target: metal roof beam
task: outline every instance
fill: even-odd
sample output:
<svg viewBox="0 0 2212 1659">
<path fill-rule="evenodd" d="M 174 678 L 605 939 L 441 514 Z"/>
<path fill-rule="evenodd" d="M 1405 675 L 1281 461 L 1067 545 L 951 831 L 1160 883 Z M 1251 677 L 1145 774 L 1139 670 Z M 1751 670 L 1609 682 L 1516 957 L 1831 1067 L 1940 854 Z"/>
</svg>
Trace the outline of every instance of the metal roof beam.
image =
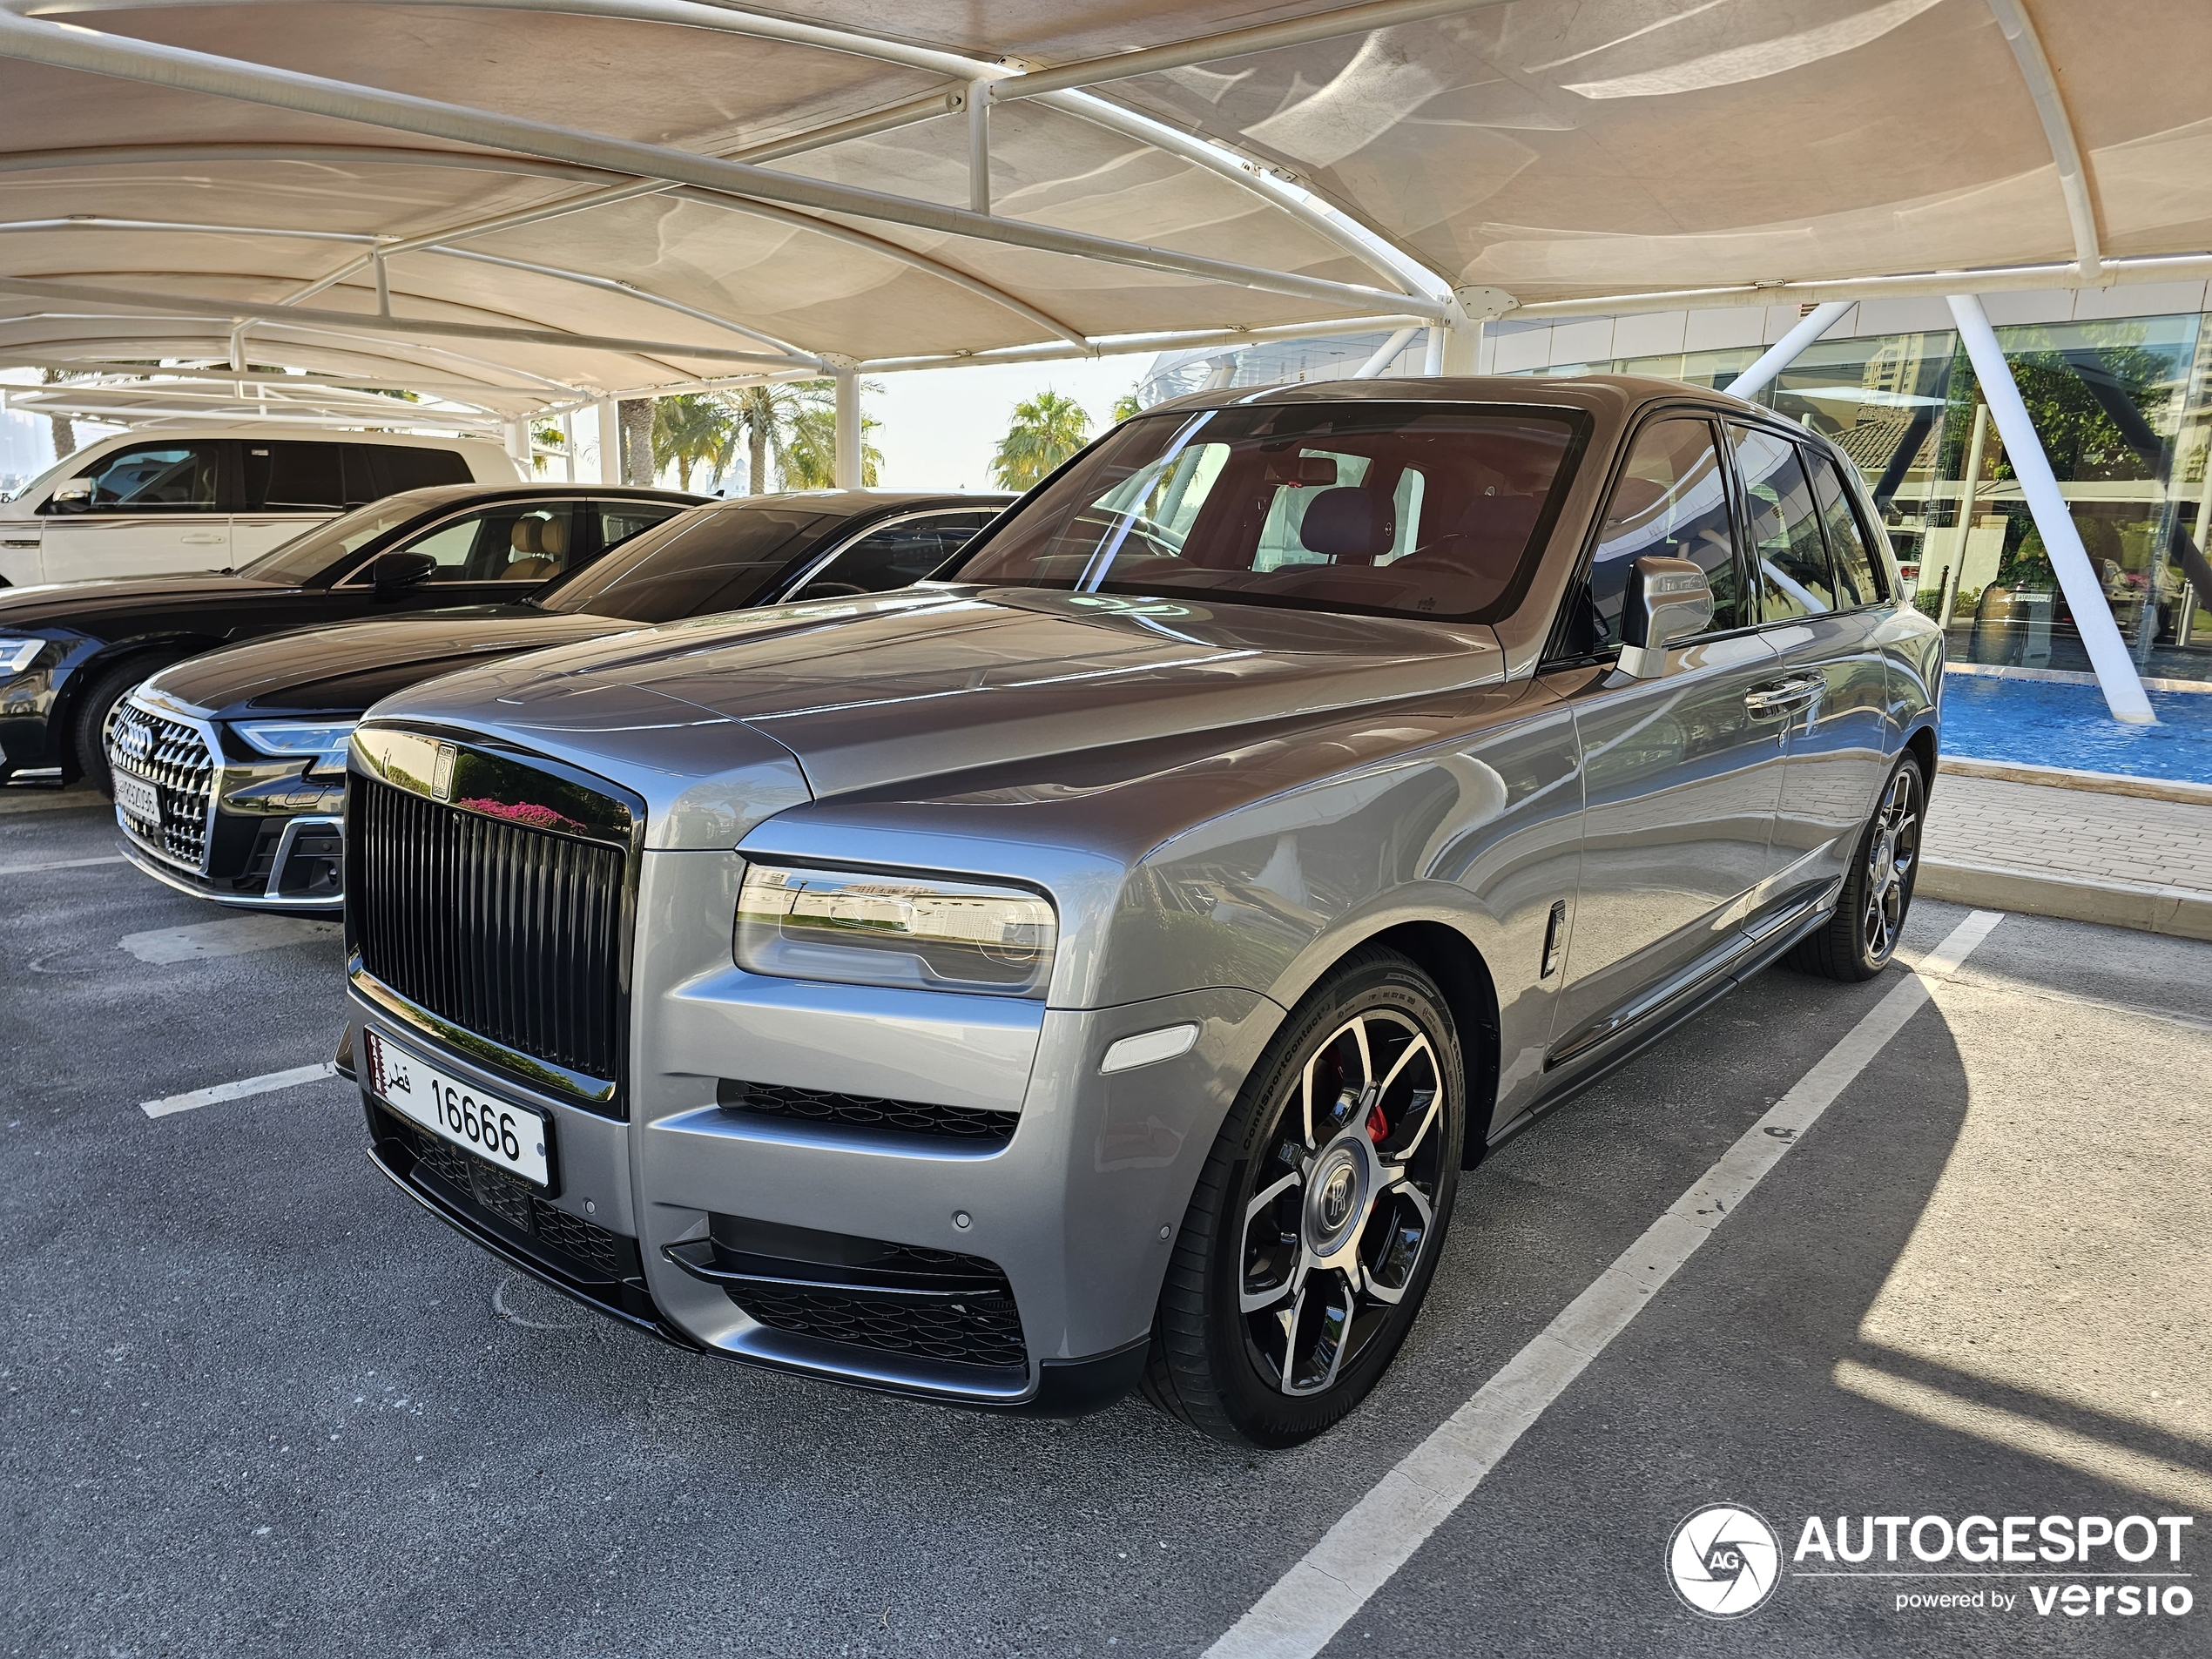
<svg viewBox="0 0 2212 1659">
<path fill-rule="evenodd" d="M 2055 165 L 2076 253 L 2079 275 L 2092 281 L 2099 275 L 2101 259 L 2099 238 L 2087 171 L 2060 89 L 2039 37 L 2020 0 L 1988 0 L 1989 6 L 2014 57 L 2033 102 Z"/>
</svg>

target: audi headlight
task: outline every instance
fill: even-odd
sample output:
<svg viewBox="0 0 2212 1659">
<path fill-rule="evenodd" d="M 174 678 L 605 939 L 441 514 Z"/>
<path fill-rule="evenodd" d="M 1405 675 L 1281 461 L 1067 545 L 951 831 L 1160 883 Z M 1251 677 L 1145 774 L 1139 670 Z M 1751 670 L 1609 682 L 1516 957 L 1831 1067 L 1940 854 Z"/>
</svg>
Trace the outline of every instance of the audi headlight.
<svg viewBox="0 0 2212 1659">
<path fill-rule="evenodd" d="M 50 642 L 44 638 L 24 637 L 0 637 L 0 678 L 10 678 L 29 670 Z"/>
<path fill-rule="evenodd" d="M 1056 942 L 1056 916 L 1048 900 L 1023 890 L 921 877 L 753 865 L 747 868 L 738 907 L 735 960 L 748 971 L 766 974 L 862 984 L 1032 996 L 1045 993 Z"/>
<path fill-rule="evenodd" d="M 356 722 L 352 720 L 326 722 L 268 721 L 238 724 L 233 730 L 259 752 L 278 759 L 313 758 L 309 775 L 341 775 L 345 770 L 347 745 Z"/>
</svg>

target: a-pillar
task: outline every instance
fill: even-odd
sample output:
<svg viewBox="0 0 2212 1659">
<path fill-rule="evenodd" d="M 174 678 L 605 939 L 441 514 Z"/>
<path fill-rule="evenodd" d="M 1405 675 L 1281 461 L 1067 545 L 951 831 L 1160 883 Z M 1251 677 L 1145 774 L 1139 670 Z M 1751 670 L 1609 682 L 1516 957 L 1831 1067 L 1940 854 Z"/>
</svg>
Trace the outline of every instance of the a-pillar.
<svg viewBox="0 0 2212 1659">
<path fill-rule="evenodd" d="M 1952 295 L 1947 302 L 2011 463 L 2112 715 L 2121 722 L 2156 724 L 2131 656 L 2114 618 L 2098 575 L 2090 561 L 2053 473 L 2041 442 L 1978 296 Z"/>
</svg>

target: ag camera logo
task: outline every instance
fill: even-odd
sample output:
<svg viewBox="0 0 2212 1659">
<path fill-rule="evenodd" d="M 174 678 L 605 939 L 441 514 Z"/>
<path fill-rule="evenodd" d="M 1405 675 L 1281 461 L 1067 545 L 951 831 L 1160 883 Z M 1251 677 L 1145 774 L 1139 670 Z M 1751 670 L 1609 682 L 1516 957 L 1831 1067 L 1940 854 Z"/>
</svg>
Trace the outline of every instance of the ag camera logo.
<svg viewBox="0 0 2212 1659">
<path fill-rule="evenodd" d="M 1676 1595 L 1692 1611 L 1709 1619 L 1736 1619 L 1757 1610 L 1770 1598 L 1780 1578 L 1781 1549 L 1776 1532 L 1757 1512 L 1737 1506 L 1715 1503 L 1696 1510 L 1678 1524 L 1666 1551 L 1668 1578 Z"/>
</svg>

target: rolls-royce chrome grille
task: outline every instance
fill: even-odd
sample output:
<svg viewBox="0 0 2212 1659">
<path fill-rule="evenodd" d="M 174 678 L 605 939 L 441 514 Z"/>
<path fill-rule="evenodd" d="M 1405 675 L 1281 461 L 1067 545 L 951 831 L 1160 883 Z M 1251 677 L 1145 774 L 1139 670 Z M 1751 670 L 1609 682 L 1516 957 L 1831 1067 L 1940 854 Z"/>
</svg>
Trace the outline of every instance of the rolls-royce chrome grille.
<svg viewBox="0 0 2212 1659">
<path fill-rule="evenodd" d="M 438 1018 L 519 1054 L 610 1085 L 618 1078 L 621 1019 L 620 960 L 627 854 L 618 847 L 449 806 L 356 774 L 349 799 L 347 897 L 361 968 L 378 981 Z"/>
<path fill-rule="evenodd" d="M 159 715 L 127 698 L 116 705 L 110 719 L 105 738 L 111 767 L 152 786 L 151 790 L 118 786 L 116 792 L 119 817 L 128 833 L 151 851 L 195 873 L 206 872 L 208 826 L 216 768 L 213 757 L 199 731 L 191 725 Z"/>
</svg>

